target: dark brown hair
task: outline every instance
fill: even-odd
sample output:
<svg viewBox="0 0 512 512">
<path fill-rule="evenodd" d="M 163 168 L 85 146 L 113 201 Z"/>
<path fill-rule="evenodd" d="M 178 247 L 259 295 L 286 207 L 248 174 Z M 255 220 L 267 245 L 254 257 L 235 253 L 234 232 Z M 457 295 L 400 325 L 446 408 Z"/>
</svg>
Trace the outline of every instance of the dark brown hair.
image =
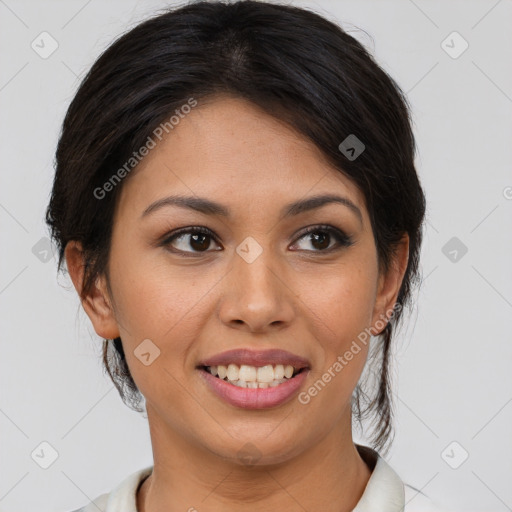
<svg viewBox="0 0 512 512">
<path fill-rule="evenodd" d="M 355 183 L 364 195 L 371 222 L 381 272 L 387 271 L 397 245 L 405 232 L 410 236 L 409 261 L 397 300 L 398 310 L 379 337 L 372 360 L 378 359 L 378 385 L 375 393 L 364 391 L 359 383 L 353 395 L 352 409 L 360 424 L 362 416 L 373 414 L 376 426 L 371 441 L 375 450 L 385 449 L 393 434 L 389 365 L 392 334 L 410 300 L 412 287 L 419 278 L 418 266 L 425 206 L 425 198 L 414 166 L 415 146 L 408 103 L 400 88 L 358 41 L 336 24 L 307 9 L 261 1 L 243 0 L 236 2 L 208 1 L 193 2 L 164 12 L 140 24 L 120 37 L 99 57 L 83 80 L 66 114 L 56 153 L 56 172 L 46 220 L 59 250 L 58 271 L 62 265 L 66 244 L 73 239 L 82 243 L 85 271 L 82 298 L 86 297 L 97 277 L 107 273 L 113 214 L 117 198 L 127 177 L 100 200 L 94 192 L 143 145 L 155 128 L 192 97 L 200 103 L 217 94 L 227 94 L 249 100 L 271 115 L 286 122 L 315 144 L 332 164 Z M 121 339 L 104 340 L 104 365 L 126 404 L 140 412 L 143 398 L 133 380 L 124 355 Z M 349 158 L 338 146 L 351 134 L 364 143 L 366 149 L 356 158 Z"/>
</svg>

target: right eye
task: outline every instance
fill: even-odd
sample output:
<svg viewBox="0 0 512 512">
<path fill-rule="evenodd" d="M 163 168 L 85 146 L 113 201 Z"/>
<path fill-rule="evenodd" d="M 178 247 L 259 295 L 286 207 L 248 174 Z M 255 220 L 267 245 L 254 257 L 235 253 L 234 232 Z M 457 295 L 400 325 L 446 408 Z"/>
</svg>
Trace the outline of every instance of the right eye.
<svg viewBox="0 0 512 512">
<path fill-rule="evenodd" d="M 182 228 L 169 234 L 162 243 L 163 246 L 171 246 L 170 251 L 175 252 L 191 255 L 201 253 L 208 252 L 212 240 L 216 241 L 216 238 L 212 231 L 207 228 L 197 226 L 199 227 L 192 227 Z"/>
</svg>

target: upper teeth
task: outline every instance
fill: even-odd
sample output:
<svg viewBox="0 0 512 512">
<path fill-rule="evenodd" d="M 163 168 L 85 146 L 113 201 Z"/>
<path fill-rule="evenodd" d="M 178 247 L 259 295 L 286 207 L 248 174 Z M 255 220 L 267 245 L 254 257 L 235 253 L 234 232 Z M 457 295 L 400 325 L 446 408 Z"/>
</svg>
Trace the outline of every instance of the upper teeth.
<svg viewBox="0 0 512 512">
<path fill-rule="evenodd" d="M 270 383 L 276 380 L 282 379 L 284 377 L 291 378 L 295 368 L 291 365 L 283 365 L 281 364 L 258 367 L 246 365 L 239 366 L 235 364 L 230 364 L 227 366 L 221 365 L 208 367 L 211 374 L 223 379 L 227 377 L 228 380 L 233 382 L 240 380 L 247 382 L 251 382 Z"/>
</svg>

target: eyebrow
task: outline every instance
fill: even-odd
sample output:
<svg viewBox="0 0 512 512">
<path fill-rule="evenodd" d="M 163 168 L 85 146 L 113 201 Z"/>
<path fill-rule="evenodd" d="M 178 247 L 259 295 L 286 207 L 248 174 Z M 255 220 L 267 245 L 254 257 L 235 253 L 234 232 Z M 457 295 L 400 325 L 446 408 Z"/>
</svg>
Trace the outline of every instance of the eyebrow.
<svg viewBox="0 0 512 512">
<path fill-rule="evenodd" d="M 221 216 L 227 218 L 231 217 L 230 210 L 225 206 L 205 198 L 199 197 L 174 195 L 162 198 L 149 205 L 142 213 L 141 219 L 154 212 L 166 206 L 175 206 L 190 209 L 208 215 Z M 358 218 L 362 225 L 363 219 L 360 209 L 348 198 L 336 195 L 327 194 L 310 197 L 306 199 L 302 199 L 289 204 L 284 207 L 281 212 L 281 219 L 293 216 L 319 208 L 332 203 L 336 203 L 341 204 L 349 208 Z"/>
</svg>

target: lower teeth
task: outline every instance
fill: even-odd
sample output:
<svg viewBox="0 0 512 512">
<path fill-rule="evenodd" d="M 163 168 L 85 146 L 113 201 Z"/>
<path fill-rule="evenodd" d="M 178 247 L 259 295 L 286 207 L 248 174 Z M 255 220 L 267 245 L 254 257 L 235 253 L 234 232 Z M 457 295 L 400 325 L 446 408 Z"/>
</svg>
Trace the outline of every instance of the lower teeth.
<svg viewBox="0 0 512 512">
<path fill-rule="evenodd" d="M 251 388 L 255 389 L 257 388 L 262 389 L 270 387 L 275 387 L 291 379 L 284 378 L 273 381 L 269 383 L 263 383 L 252 381 L 254 382 L 247 382 L 239 380 L 237 381 L 230 381 L 226 378 L 222 379 L 222 380 L 231 384 L 238 387 L 247 388 Z"/>
</svg>

